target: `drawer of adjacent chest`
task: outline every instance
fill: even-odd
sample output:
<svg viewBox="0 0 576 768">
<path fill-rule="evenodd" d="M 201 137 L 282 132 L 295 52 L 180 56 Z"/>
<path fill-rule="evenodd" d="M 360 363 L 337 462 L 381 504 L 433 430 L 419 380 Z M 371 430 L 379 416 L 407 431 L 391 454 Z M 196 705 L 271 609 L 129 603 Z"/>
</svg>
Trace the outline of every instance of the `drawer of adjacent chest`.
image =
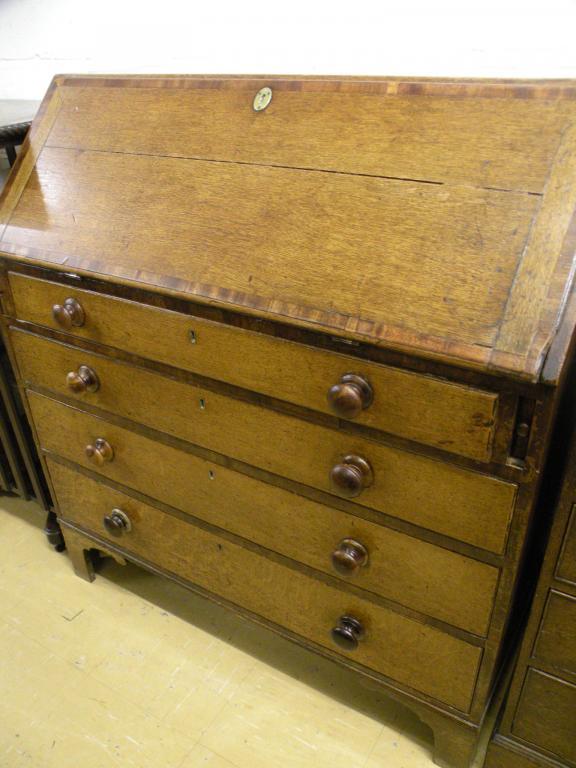
<svg viewBox="0 0 576 768">
<path fill-rule="evenodd" d="M 517 710 L 513 722 L 512 733 L 526 742 L 546 750 L 563 760 L 576 762 L 576 740 L 575 736 L 576 716 L 576 686 L 565 681 L 530 667 L 527 672 Z"/>
<path fill-rule="evenodd" d="M 63 467 L 51 463 L 50 470 L 55 486 L 60 512 L 64 517 L 90 530 L 135 555 L 271 622 L 413 689 L 465 711 L 469 708 L 481 655 L 481 649 L 449 635 L 313 578 L 300 570 L 271 559 L 170 515 Z M 120 537 L 111 536 L 107 529 L 114 513 L 121 533 Z"/>
<path fill-rule="evenodd" d="M 536 641 L 533 653 L 534 657 L 546 661 L 558 669 L 576 674 L 576 597 L 551 589 L 545 608 L 543 618 Z"/>
<path fill-rule="evenodd" d="M 301 344 L 188 315 L 11 273 L 10 280 L 17 318 L 62 330 L 62 322 L 68 332 L 139 355 L 309 408 L 337 415 L 383 431 L 482 461 L 490 461 L 495 433 L 498 398 L 496 394 Z M 63 310 L 53 315 L 53 308 L 70 307 L 69 315 Z"/>
<path fill-rule="evenodd" d="M 499 552 L 504 550 L 516 492 L 514 485 L 495 478 L 394 448 L 339 430 L 325 427 L 263 407 L 156 374 L 150 371 L 15 330 L 12 335 L 21 375 L 25 381 L 125 417 L 277 475 L 324 491 L 351 499 L 356 503 L 483 548 Z M 66 385 L 83 371 L 81 366 L 87 366 L 97 384 L 78 392 Z"/>
<path fill-rule="evenodd" d="M 106 445 L 109 453 L 101 452 L 105 459 L 97 468 L 101 475 L 194 516 L 350 583 L 475 634 L 487 635 L 499 573 L 495 567 L 311 500 L 123 428 L 41 396 L 30 394 L 30 401 L 42 447 L 51 453 L 91 469 L 96 467 L 86 455 L 86 446 Z"/>
</svg>

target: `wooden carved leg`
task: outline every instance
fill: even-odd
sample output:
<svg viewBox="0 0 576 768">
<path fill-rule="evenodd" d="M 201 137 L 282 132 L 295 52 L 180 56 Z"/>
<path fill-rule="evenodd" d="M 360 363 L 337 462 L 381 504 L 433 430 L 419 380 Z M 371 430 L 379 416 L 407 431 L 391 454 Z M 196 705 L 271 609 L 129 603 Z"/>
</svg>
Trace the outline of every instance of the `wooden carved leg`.
<svg viewBox="0 0 576 768">
<path fill-rule="evenodd" d="M 90 555 L 90 549 L 93 548 L 93 542 L 85 536 L 72 529 L 67 527 L 62 530 L 63 533 L 67 551 L 71 560 L 76 575 L 90 582 L 94 580 L 95 576 L 93 560 Z"/>
<path fill-rule="evenodd" d="M 445 768 L 469 768 L 480 750 L 480 727 L 454 718 L 430 707 L 413 700 L 409 703 L 405 700 L 399 699 L 408 708 L 424 723 L 429 727 L 433 734 L 434 744 L 432 757 L 435 764 Z M 376 681 L 369 678 L 362 678 L 362 684 L 368 689 L 383 694 L 382 685 Z"/>
<path fill-rule="evenodd" d="M 435 742 L 433 758 L 435 763 L 443 768 L 468 768 L 471 764 L 476 754 L 478 738 L 477 734 L 461 729 L 456 728 L 451 731 L 440 731 L 435 733 Z"/>
<path fill-rule="evenodd" d="M 433 759 L 435 763 L 443 768 L 469 768 L 478 750 L 479 734 L 479 728 L 441 716 L 431 712 L 425 714 L 420 712 L 422 719 L 432 728 L 434 735 L 434 748 Z"/>
<path fill-rule="evenodd" d="M 92 583 L 95 577 L 94 562 L 92 558 L 91 551 L 97 550 L 106 556 L 112 557 L 117 562 L 122 565 L 126 564 L 125 559 L 120 555 L 102 546 L 87 536 L 73 528 L 63 524 L 62 531 L 68 553 L 72 562 L 75 574 Z"/>
</svg>

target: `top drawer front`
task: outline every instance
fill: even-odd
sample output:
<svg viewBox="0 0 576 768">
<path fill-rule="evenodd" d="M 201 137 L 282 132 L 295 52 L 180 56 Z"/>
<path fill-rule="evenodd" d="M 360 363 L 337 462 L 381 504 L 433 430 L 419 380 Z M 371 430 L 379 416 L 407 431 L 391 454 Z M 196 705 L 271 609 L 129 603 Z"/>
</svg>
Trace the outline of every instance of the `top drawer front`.
<svg viewBox="0 0 576 768">
<path fill-rule="evenodd" d="M 374 396 L 372 404 L 353 418 L 358 423 L 477 460 L 487 461 L 491 458 L 498 398 L 496 394 L 319 349 L 174 312 L 12 273 L 10 278 L 17 318 L 61 330 L 52 317 L 52 306 L 73 297 L 80 303 L 85 313 L 84 325 L 69 329 L 74 335 L 126 350 L 136 354 L 322 412 L 333 413 L 327 401 L 328 391 L 348 373 L 360 375 L 370 383 Z"/>
</svg>

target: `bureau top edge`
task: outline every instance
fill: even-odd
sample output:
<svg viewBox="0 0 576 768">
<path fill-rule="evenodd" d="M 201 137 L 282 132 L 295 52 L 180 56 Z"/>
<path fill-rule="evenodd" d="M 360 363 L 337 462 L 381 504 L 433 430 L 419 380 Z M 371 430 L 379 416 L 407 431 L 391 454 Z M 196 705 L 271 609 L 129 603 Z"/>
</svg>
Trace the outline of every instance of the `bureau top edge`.
<svg viewBox="0 0 576 768">
<path fill-rule="evenodd" d="M 194 319 L 291 342 L 382 366 L 456 385 L 471 387 L 495 394 L 505 392 L 519 396 L 531 396 L 536 386 L 542 383 L 548 389 L 557 382 L 550 379 L 511 376 L 500 370 L 484 370 L 473 362 L 467 363 L 443 354 L 430 353 L 377 341 L 363 334 L 324 326 L 317 323 L 270 315 L 257 309 L 236 306 L 217 299 L 206 299 L 173 289 L 96 273 L 83 269 L 68 269 L 63 265 L 45 262 L 31 264 L 27 259 L 3 252 L 0 247 L 0 298 L 4 294 L 3 313 L 6 318 L 64 331 L 48 315 L 43 318 L 21 315 L 15 306 L 13 290 L 8 287 L 11 281 L 20 278 L 28 284 L 49 285 L 73 296 L 75 292 L 88 293 L 152 309 L 158 309 Z M 576 290 L 574 300 L 576 310 Z"/>
<path fill-rule="evenodd" d="M 555 335 L 549 342 L 536 372 L 530 375 L 485 364 L 482 359 L 468 359 L 444 350 L 438 351 L 377 339 L 358 330 L 329 326 L 310 318 L 287 317 L 249 306 L 237 305 L 216 297 L 208 297 L 173 288 L 114 275 L 103 274 L 86 268 L 78 268 L 39 259 L 31 262 L 29 258 L 3 251 L 0 245 L 0 270 L 51 282 L 72 291 L 76 288 L 153 306 L 152 297 L 157 296 L 167 310 L 193 315 L 197 312 L 209 318 L 212 311 L 218 318 L 226 316 L 228 320 L 216 320 L 229 325 L 229 318 L 239 318 L 241 328 L 244 323 L 261 333 L 268 326 L 278 338 L 295 338 L 302 334 L 302 343 L 332 350 L 352 357 L 360 355 L 373 362 L 435 377 L 495 391 L 505 390 L 507 381 L 515 392 L 528 395 L 534 386 L 543 385 L 548 389 L 558 386 L 572 353 L 576 323 L 576 284 L 570 291 Z M 18 320 L 14 313 L 6 312 Z"/>
</svg>

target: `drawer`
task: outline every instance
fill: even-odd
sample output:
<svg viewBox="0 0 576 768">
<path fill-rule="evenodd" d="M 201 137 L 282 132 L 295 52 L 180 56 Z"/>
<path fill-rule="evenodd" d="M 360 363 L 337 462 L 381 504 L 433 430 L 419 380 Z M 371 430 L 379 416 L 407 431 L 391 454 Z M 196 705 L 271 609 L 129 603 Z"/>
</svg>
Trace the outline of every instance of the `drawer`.
<svg viewBox="0 0 576 768">
<path fill-rule="evenodd" d="M 557 568 L 556 576 L 559 580 L 567 582 L 576 586 L 576 504 L 572 510 Z"/>
<path fill-rule="evenodd" d="M 534 669 L 528 669 L 521 696 L 515 716 L 512 729 L 513 734 L 527 742 L 548 751 L 563 760 L 576 761 L 576 686 L 552 676 Z"/>
<path fill-rule="evenodd" d="M 67 373 L 87 364 L 96 372 L 100 383 L 98 391 L 76 395 L 79 401 L 99 407 L 275 474 L 331 493 L 345 495 L 349 489 L 339 490 L 330 480 L 332 471 L 341 472 L 345 457 L 355 456 L 367 461 L 372 469 L 372 483 L 353 498 L 354 502 L 488 550 L 503 552 L 517 486 L 492 477 L 460 468 L 337 430 L 319 426 L 306 421 L 184 383 L 105 357 L 16 331 L 12 335 L 21 375 L 25 381 L 71 396 L 66 384 Z"/>
<path fill-rule="evenodd" d="M 331 508 L 247 476 L 117 427 L 105 426 L 106 435 L 117 446 L 114 461 L 101 470 L 102 475 L 221 528 L 359 587 L 478 635 L 487 634 L 498 578 L 498 569 L 451 551 Z M 81 448 L 94 432 L 95 421 L 80 414 L 80 423 L 74 422 L 68 436 L 71 449 L 62 448 L 59 453 L 84 465 Z M 51 463 L 51 475 L 57 478 L 62 471 L 60 465 Z M 361 559 L 362 547 L 367 554 Z"/>
<path fill-rule="evenodd" d="M 52 317 L 52 306 L 75 298 L 83 309 L 85 318 L 83 326 L 68 329 L 75 335 L 126 350 L 135 354 L 322 412 L 332 413 L 327 397 L 329 389 L 338 385 L 346 374 L 355 374 L 367 380 L 373 391 L 373 403 L 354 417 L 355 422 L 485 462 L 491 458 L 498 398 L 496 394 L 331 352 L 183 314 L 12 273 L 10 279 L 18 319 L 59 329 Z M 346 403 L 351 407 L 359 406 L 357 389 Z M 341 385 L 339 394 L 352 391 Z"/>
<path fill-rule="evenodd" d="M 479 635 L 486 635 L 498 580 L 498 569 L 472 559 L 313 501 L 122 428 L 40 396 L 30 395 L 42 448 L 88 468 L 95 469 L 85 455 L 85 446 L 101 436 L 113 447 L 113 459 L 97 469 L 102 475 L 185 512 L 334 576 L 339 576 L 332 563 L 332 555 L 338 549 L 337 561 L 348 560 L 349 548 L 337 545 L 351 538 L 367 550 L 367 563 L 340 577 L 356 585 Z"/>
<path fill-rule="evenodd" d="M 158 510 L 61 466 L 53 475 L 61 515 L 111 541 L 130 552 L 298 635 L 395 680 L 399 683 L 464 711 L 469 708 L 481 655 L 481 649 L 425 624 L 410 619 L 315 579 L 299 570 L 280 563 Z M 361 621 L 365 631 L 355 650 L 342 651 L 331 640 L 331 630 L 345 614 Z M 102 519 L 114 509 L 121 509 L 131 521 L 131 530 L 117 539 L 108 537 Z"/>
<path fill-rule="evenodd" d="M 576 674 L 576 598 L 555 590 L 551 590 L 546 605 L 543 618 L 536 641 L 533 655 L 537 658 L 548 662 L 558 668 Z"/>
</svg>

